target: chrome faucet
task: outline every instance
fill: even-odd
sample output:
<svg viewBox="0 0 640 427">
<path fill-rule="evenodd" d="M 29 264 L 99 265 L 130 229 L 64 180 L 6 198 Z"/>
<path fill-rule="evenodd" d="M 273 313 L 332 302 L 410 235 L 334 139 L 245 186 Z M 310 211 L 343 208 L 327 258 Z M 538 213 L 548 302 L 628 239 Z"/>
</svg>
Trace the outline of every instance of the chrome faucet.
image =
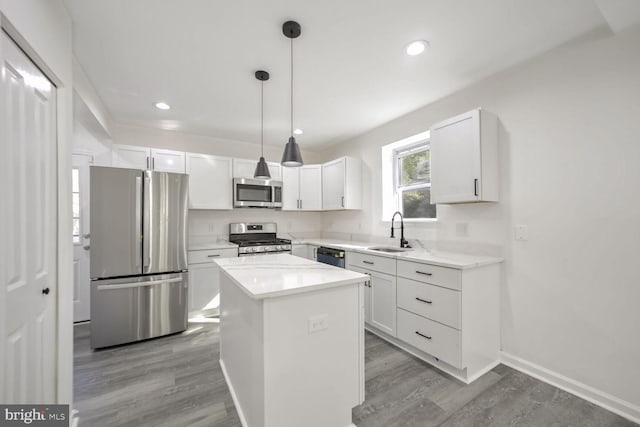
<svg viewBox="0 0 640 427">
<path fill-rule="evenodd" d="M 394 220 L 396 216 L 396 215 L 400 215 L 401 227 L 400 247 L 403 248 L 410 248 L 408 242 L 404 237 L 404 229 L 403 216 L 401 212 L 397 211 L 393 214 L 391 224 L 391 233 L 390 237 L 395 239 L 394 230 Z"/>
</svg>

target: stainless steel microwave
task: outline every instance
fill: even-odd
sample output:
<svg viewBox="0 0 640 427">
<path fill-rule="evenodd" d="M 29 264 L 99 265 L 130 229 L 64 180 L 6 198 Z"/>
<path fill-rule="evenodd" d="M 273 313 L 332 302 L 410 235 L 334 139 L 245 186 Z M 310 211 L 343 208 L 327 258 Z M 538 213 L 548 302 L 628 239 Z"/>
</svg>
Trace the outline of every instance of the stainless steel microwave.
<svg viewBox="0 0 640 427">
<path fill-rule="evenodd" d="M 233 195 L 234 207 L 249 207 L 272 208 L 278 208 L 282 207 L 282 181 L 242 178 L 234 178 L 233 183 Z"/>
</svg>

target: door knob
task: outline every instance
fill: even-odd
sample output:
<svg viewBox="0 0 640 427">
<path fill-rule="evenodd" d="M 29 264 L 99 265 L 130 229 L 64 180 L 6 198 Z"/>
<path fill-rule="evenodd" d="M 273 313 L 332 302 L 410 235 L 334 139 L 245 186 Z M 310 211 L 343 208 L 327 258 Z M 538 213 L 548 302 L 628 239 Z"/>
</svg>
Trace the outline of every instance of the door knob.
<svg viewBox="0 0 640 427">
<path fill-rule="evenodd" d="M 89 245 L 85 245 L 84 247 L 83 245 L 83 249 L 88 250 L 90 249 L 90 246 Z"/>
<path fill-rule="evenodd" d="M 48 287 L 43 289 L 42 290 L 42 294 L 47 295 L 50 293 L 50 289 Z"/>
<path fill-rule="evenodd" d="M 83 237 L 86 238 L 90 238 L 90 234 L 88 233 L 86 234 L 84 234 Z"/>
</svg>

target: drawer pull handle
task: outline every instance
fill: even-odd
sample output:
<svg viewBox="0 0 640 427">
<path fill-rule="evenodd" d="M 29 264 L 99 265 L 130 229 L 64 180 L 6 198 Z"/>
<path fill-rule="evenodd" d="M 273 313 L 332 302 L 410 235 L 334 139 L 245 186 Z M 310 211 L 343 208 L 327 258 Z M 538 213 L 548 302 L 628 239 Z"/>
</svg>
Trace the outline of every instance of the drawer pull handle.
<svg viewBox="0 0 640 427">
<path fill-rule="evenodd" d="M 221 255 L 219 254 L 212 254 L 207 256 L 209 258 L 219 257 Z"/>
<path fill-rule="evenodd" d="M 432 273 L 420 271 L 418 270 L 414 271 L 418 274 L 420 274 L 428 276 L 432 276 Z"/>
<path fill-rule="evenodd" d="M 418 301 L 428 304 L 432 304 L 432 302 L 433 301 L 429 300 L 422 299 L 418 297 L 414 298 Z"/>
<path fill-rule="evenodd" d="M 417 331 L 415 331 L 416 334 L 426 339 L 430 340 L 433 338 L 430 336 L 428 336 L 421 333 Z"/>
<path fill-rule="evenodd" d="M 374 265 L 374 262 L 365 260 L 361 261 L 366 264 L 373 265 Z"/>
</svg>

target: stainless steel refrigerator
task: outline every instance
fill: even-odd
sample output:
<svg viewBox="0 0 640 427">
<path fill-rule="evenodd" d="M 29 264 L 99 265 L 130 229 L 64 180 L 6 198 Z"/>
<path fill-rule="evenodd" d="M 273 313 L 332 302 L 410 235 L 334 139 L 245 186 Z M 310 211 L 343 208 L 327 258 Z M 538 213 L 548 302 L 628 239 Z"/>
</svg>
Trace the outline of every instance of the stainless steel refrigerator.
<svg viewBox="0 0 640 427">
<path fill-rule="evenodd" d="M 90 213 L 91 235 L 90 271 L 91 281 L 91 348 L 98 348 L 146 339 L 183 331 L 187 328 L 188 285 L 186 244 L 188 175 L 172 173 L 92 166 L 90 170 Z"/>
</svg>

